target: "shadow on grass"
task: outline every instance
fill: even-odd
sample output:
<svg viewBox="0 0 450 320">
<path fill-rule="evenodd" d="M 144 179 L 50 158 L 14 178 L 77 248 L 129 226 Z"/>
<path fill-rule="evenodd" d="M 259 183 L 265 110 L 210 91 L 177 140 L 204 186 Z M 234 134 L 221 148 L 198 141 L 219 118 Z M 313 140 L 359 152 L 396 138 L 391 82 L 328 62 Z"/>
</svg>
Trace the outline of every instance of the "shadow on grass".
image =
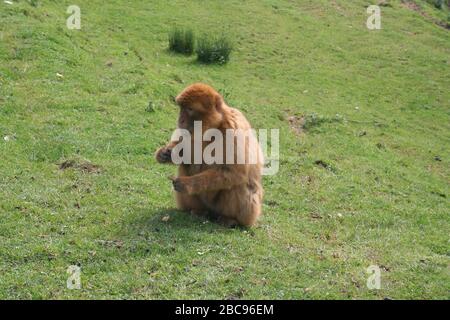
<svg viewBox="0 0 450 320">
<path fill-rule="evenodd" d="M 162 50 L 163 53 L 174 58 L 178 57 L 178 58 L 182 57 L 187 58 L 194 58 L 195 60 L 195 56 L 194 53 L 182 53 L 173 51 L 168 48 L 164 48 L 166 49 Z"/>
<path fill-rule="evenodd" d="M 171 259 L 186 259 L 186 257 L 196 257 L 211 249 L 211 247 L 222 245 L 223 239 L 228 239 L 236 237 L 248 237 L 248 234 L 242 228 L 229 228 L 208 219 L 202 217 L 198 217 L 182 211 L 174 209 L 143 207 L 138 207 L 130 211 L 123 219 L 111 238 L 117 241 L 121 244 L 121 252 L 128 259 L 145 259 L 150 256 L 157 257 L 167 262 Z"/>
<path fill-rule="evenodd" d="M 156 210 L 140 208 L 133 211 L 132 215 L 128 216 L 120 232 L 120 236 L 126 238 L 131 238 L 135 239 L 141 237 L 164 241 L 176 238 L 187 240 L 197 239 L 202 236 L 210 234 L 227 233 L 234 232 L 234 230 L 239 230 L 242 228 L 231 228 L 223 226 L 213 219 L 209 218 L 196 216 L 176 209 L 164 209 Z"/>
</svg>

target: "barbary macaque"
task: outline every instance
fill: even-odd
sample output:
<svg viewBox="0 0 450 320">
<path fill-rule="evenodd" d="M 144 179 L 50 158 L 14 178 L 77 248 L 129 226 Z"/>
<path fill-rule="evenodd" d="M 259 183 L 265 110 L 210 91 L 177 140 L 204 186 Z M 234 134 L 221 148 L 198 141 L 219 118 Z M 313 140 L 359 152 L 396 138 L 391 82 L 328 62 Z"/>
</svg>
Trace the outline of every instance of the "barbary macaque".
<svg viewBox="0 0 450 320">
<path fill-rule="evenodd" d="M 253 226 L 261 214 L 261 208 L 263 193 L 261 177 L 264 160 L 257 139 L 252 135 L 251 126 L 243 114 L 238 110 L 227 105 L 219 93 L 210 86 L 199 82 L 188 87 L 177 96 L 175 100 L 180 108 L 180 112 L 178 120 L 178 130 L 189 133 L 189 135 L 178 136 L 166 146 L 159 149 L 156 153 L 156 158 L 159 163 L 172 163 L 179 164 L 178 177 L 172 179 L 178 207 L 179 209 L 201 215 L 208 214 L 215 216 L 222 223 L 228 226 Z M 208 160 L 208 152 L 214 161 Z M 211 148 L 212 144 L 219 148 Z M 184 161 L 179 162 L 180 156 Z"/>
</svg>

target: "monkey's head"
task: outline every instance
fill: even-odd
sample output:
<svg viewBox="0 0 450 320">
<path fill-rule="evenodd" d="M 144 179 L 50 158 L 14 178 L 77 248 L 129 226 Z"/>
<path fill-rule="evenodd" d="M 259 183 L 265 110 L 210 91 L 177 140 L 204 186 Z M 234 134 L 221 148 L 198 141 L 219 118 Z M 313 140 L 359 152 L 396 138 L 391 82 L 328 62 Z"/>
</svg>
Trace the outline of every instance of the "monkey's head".
<svg viewBox="0 0 450 320">
<path fill-rule="evenodd" d="M 219 93 L 211 87 L 202 83 L 196 83 L 189 86 L 182 91 L 175 99 L 180 108 L 180 112 L 178 122 L 178 128 L 185 129 L 192 131 L 194 127 L 194 121 L 202 121 L 203 129 L 215 128 L 219 128 L 223 119 L 223 113 L 224 103 L 223 99 Z"/>
</svg>

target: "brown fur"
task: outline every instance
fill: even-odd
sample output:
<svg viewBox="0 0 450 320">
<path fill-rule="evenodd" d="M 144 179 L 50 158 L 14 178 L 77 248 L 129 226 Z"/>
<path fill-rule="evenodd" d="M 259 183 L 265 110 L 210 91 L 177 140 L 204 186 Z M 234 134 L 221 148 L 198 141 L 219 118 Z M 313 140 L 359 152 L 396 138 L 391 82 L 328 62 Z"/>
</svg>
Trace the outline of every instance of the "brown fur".
<svg viewBox="0 0 450 320">
<path fill-rule="evenodd" d="M 256 140 L 248 139 L 244 146 L 245 150 L 234 150 L 238 152 L 247 152 L 252 148 L 258 152 L 259 160 L 257 164 L 248 164 L 246 160 L 245 164 L 216 164 L 208 165 L 204 163 L 191 165 L 183 164 L 179 166 L 178 177 L 173 179 L 178 207 L 183 210 L 198 213 L 209 212 L 214 214 L 222 222 L 227 225 L 237 225 L 250 226 L 254 225 L 261 213 L 261 207 L 263 192 L 261 181 L 262 163 L 262 154 Z M 203 132 L 211 128 L 219 129 L 223 134 L 225 144 L 226 140 L 225 129 L 250 129 L 251 127 L 244 115 L 239 110 L 227 106 L 220 94 L 208 85 L 197 83 L 188 87 L 175 99 L 180 108 L 180 114 L 177 127 L 192 131 L 194 120 L 202 120 L 203 126 Z M 171 150 L 178 142 L 171 142 L 156 152 L 156 160 L 161 163 L 171 163 Z M 208 142 L 202 144 L 204 149 Z"/>
</svg>

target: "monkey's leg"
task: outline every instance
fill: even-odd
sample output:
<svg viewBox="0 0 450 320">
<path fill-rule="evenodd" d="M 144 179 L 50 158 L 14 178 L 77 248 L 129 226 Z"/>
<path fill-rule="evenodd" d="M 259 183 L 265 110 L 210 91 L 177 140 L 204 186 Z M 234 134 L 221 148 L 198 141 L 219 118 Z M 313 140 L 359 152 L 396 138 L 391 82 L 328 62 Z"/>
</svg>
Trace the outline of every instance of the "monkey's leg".
<svg viewBox="0 0 450 320">
<path fill-rule="evenodd" d="M 206 208 L 201 201 L 197 196 L 191 196 L 187 194 L 181 193 L 176 192 L 175 194 L 177 205 L 177 207 L 181 210 L 195 213 L 196 214 L 201 214 L 201 213 L 206 211 Z"/>
<path fill-rule="evenodd" d="M 205 192 L 223 190 L 228 190 L 238 185 L 247 183 L 248 178 L 245 173 L 245 166 L 236 166 L 231 170 L 220 170 L 210 169 L 191 176 L 186 176 L 181 174 L 173 181 L 175 190 L 182 193 L 187 193 L 191 195 L 199 194 Z"/>
<path fill-rule="evenodd" d="M 190 212 L 196 215 L 203 216 L 207 215 L 207 209 L 199 198 L 198 196 L 185 193 L 176 192 L 175 194 L 177 206 L 180 210 Z M 178 172 L 179 177 L 183 177 L 187 176 L 186 168 L 180 165 Z"/>
<path fill-rule="evenodd" d="M 243 185 L 227 191 L 222 191 L 221 196 L 215 205 L 215 212 L 221 216 L 219 219 L 224 225 L 232 226 L 237 224 L 248 227 L 254 225 L 261 213 L 262 193 L 261 189 L 254 190 L 246 185 Z"/>
</svg>

